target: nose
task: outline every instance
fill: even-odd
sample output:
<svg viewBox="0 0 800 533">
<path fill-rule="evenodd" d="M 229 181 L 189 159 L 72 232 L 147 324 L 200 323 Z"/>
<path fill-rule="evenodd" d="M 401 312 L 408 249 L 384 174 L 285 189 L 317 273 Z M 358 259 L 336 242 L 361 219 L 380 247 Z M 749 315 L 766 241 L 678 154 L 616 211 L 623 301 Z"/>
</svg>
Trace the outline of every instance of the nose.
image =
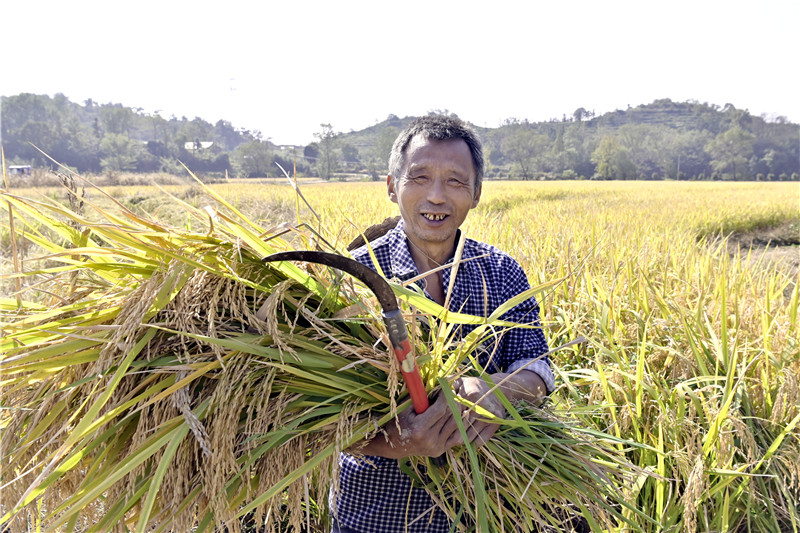
<svg viewBox="0 0 800 533">
<path fill-rule="evenodd" d="M 445 202 L 446 195 L 444 179 L 440 178 L 435 178 L 430 180 L 426 195 L 429 202 L 433 204 L 441 204 Z"/>
</svg>

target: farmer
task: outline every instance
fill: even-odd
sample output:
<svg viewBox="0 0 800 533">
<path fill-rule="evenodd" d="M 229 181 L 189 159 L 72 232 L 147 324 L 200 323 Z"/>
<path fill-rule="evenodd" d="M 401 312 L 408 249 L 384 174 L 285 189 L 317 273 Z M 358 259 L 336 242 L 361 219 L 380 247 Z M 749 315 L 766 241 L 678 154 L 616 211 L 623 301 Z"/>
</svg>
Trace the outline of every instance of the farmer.
<svg viewBox="0 0 800 533">
<path fill-rule="evenodd" d="M 390 156 L 387 183 L 389 198 L 398 205 L 401 217 L 395 228 L 369 243 L 386 277 L 405 281 L 453 261 L 463 221 L 480 200 L 483 171 L 482 145 L 474 131 L 457 118 L 438 115 L 416 119 L 395 140 Z M 408 408 L 371 440 L 340 456 L 339 490 L 335 499 L 335 533 L 447 532 L 452 524 L 422 488 L 416 488 L 398 466 L 398 460 L 411 456 L 439 456 L 449 449 L 464 443 L 444 395 L 440 393 L 422 415 Z M 466 238 L 460 263 L 449 301 L 449 310 L 486 317 L 504 302 L 530 287 L 519 264 L 506 254 L 489 245 Z M 549 350 L 541 328 L 512 328 L 484 348 L 478 361 L 490 371 L 494 383 L 504 380 L 500 388 L 511 402 L 522 399 L 538 405 L 554 387 L 554 378 L 545 352 Z M 420 283 L 427 297 L 444 305 L 450 282 L 451 269 L 447 268 L 426 275 Z M 499 426 L 483 421 L 471 410 L 462 413 L 469 441 L 480 446 L 492 437 Z M 453 382 L 455 394 L 477 403 L 491 388 L 482 378 L 464 376 Z M 538 305 L 532 297 L 502 316 L 507 321 L 538 325 Z M 504 408 L 495 394 L 488 394 L 479 404 L 499 417 L 506 416 Z M 352 252 L 355 259 L 375 269 L 365 245 Z M 462 326 L 462 336 L 475 327 Z"/>
</svg>

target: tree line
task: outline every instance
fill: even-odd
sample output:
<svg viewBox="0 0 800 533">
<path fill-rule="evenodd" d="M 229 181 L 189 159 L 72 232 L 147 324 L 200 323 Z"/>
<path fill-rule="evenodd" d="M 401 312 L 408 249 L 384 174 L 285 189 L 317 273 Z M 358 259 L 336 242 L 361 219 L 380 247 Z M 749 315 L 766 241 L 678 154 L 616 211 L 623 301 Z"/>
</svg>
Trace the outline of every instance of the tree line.
<svg viewBox="0 0 800 533">
<path fill-rule="evenodd" d="M 484 132 L 488 147 L 489 173 L 509 174 L 521 179 L 547 178 L 650 179 L 797 180 L 800 169 L 800 127 L 781 118 L 771 122 L 728 104 L 722 107 L 694 102 L 675 103 L 665 98 L 649 104 L 597 116 L 583 108 L 577 109 L 571 117 L 537 123 L 508 119 L 502 128 Z"/>
<path fill-rule="evenodd" d="M 53 166 L 47 156 L 82 173 L 117 172 L 151 172 L 182 173 L 181 163 L 199 174 L 241 177 L 280 176 L 285 171 L 328 179 L 356 175 L 377 179 L 385 177 L 389 152 L 396 134 L 413 118 L 390 115 L 386 120 L 356 132 L 340 133 L 330 124 L 321 124 L 313 142 L 305 146 L 277 146 L 259 132 L 238 128 L 223 119 L 213 124 L 199 118 L 169 117 L 117 104 L 98 104 L 90 99 L 78 105 L 59 93 L 53 97 L 25 93 L 2 98 L 2 141 L 8 163 Z M 728 104 L 724 106 L 695 102 L 675 102 L 667 99 L 599 115 L 582 107 L 561 118 L 538 122 L 509 118 L 498 128 L 476 128 L 484 140 L 487 177 L 522 179 L 674 179 L 797 180 L 800 173 L 800 127 L 781 117 L 770 121 Z M 431 113 L 450 113 L 445 109 Z"/>
</svg>

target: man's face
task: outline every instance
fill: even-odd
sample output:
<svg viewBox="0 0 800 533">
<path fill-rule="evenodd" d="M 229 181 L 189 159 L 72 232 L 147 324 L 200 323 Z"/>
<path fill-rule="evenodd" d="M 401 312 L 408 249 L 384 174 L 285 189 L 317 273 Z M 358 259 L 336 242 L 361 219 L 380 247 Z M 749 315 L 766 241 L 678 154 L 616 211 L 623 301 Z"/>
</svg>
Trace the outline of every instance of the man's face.
<svg viewBox="0 0 800 533">
<path fill-rule="evenodd" d="M 418 135 L 411 140 L 407 149 L 404 164 L 395 180 L 387 179 L 389 198 L 398 204 L 407 236 L 415 244 L 429 253 L 450 253 L 455 242 L 456 231 L 465 219 L 469 210 L 477 206 L 481 190 L 475 188 L 475 171 L 468 145 L 461 139 L 444 141 L 430 140 Z"/>
</svg>

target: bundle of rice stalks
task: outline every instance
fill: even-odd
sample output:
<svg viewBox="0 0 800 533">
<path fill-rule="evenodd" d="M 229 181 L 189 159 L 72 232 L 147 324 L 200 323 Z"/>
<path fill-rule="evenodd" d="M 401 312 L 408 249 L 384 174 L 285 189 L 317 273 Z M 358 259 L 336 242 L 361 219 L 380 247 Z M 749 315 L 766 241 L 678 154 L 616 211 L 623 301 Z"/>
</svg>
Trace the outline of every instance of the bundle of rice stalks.
<svg viewBox="0 0 800 533">
<path fill-rule="evenodd" d="M 409 404 L 374 301 L 364 287 L 339 273 L 318 265 L 262 264 L 262 257 L 280 251 L 322 245 L 312 232 L 293 231 L 291 240 L 256 225 L 208 188 L 220 210 L 198 210 L 174 198 L 203 231 L 168 227 L 116 205 L 115 213 L 86 201 L 90 216 L 49 201 L 37 201 L 2 192 L 3 210 L 16 219 L 11 240 L 28 239 L 43 250 L 41 257 L 26 260 L 27 269 L 3 277 L 23 281 L 24 288 L 3 300 L 2 383 L 2 525 L 12 530 L 155 531 L 239 531 L 245 518 L 267 531 L 296 530 L 325 530 L 327 497 L 339 452 L 373 434 Z M 623 488 L 631 471 L 607 436 L 581 430 L 538 410 L 506 404 L 511 415 L 490 444 L 478 450 L 469 446 L 450 452 L 443 468 L 421 458 L 408 462 L 410 471 L 464 529 L 533 531 L 540 527 L 561 527 L 571 519 L 559 509 L 569 505 L 598 528 L 626 522 L 636 511 L 625 504 Z M 413 330 L 418 353 L 433 354 L 418 359 L 429 390 L 438 386 L 455 403 L 447 375 L 468 361 L 475 339 L 459 343 Z M 409 312 L 445 316 L 442 309 L 407 289 L 393 285 Z M 448 313 L 442 328 L 466 322 L 496 326 L 499 320 Z"/>
</svg>

